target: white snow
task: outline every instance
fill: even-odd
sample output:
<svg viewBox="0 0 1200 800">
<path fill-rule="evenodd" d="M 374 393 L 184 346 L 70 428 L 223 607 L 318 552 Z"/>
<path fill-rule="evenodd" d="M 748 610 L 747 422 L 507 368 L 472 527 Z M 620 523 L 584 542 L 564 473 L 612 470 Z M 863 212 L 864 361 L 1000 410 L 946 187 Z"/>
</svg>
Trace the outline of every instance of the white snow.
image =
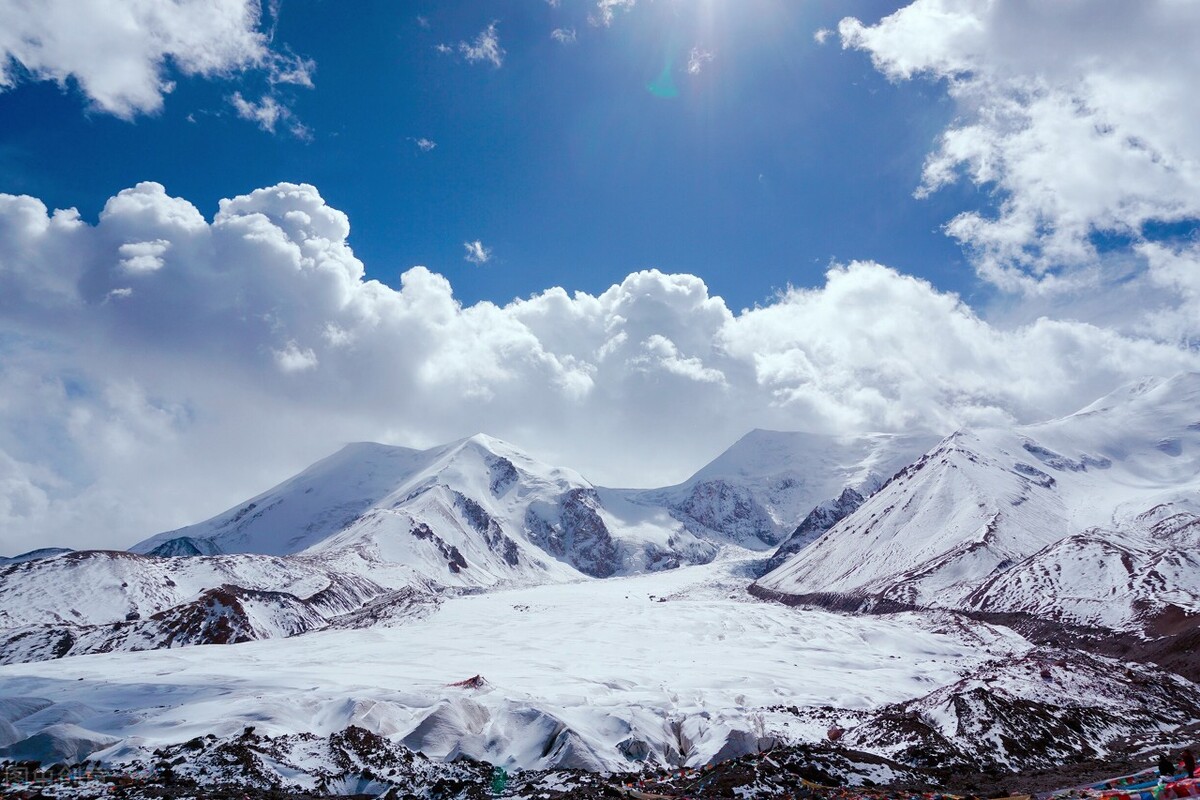
<svg viewBox="0 0 1200 800">
<path fill-rule="evenodd" d="M 1129 386 L 1069 417 L 1023 428 L 961 431 L 948 438 L 805 550 L 759 581 L 760 587 L 785 594 L 835 593 L 877 595 L 912 604 L 1056 613 L 1075 622 L 1121 628 L 1132 624 L 1146 601 L 1161 609 L 1167 597 L 1187 610 L 1200 611 L 1200 563 L 1195 550 L 1200 538 L 1200 373 Z"/>
<path fill-rule="evenodd" d="M 253 724 L 260 733 L 309 732 L 325 734 L 355 723 L 442 757 L 461 752 L 519 768 L 559 765 L 619 769 L 631 767 L 615 746 L 630 738 L 646 742 L 661 761 L 682 750 L 679 761 L 701 765 L 718 752 L 733 731 L 753 731 L 764 707 L 775 705 L 830 706 L 863 710 L 921 695 L 954 681 L 989 657 L 987 650 L 1024 651 L 1024 640 L 987 628 L 970 636 L 935 632 L 917 615 L 854 618 L 754 601 L 744 594 L 744 562 L 723 560 L 710 565 L 578 585 L 548 585 L 447 599 L 434 613 L 401 627 L 312 633 L 298 638 L 131 654 L 114 653 L 0 667 L 0 698 L 49 698 L 55 704 L 11 722 L 24 737 L 38 733 L 44 721 L 66 719 L 53 709 L 69 708 L 71 725 L 123 741 L 110 751 L 114 756 L 211 733 L 228 734 Z M 448 685 L 479 674 L 488 682 L 478 690 Z M 566 743 L 546 755 L 556 737 Z"/>
<path fill-rule="evenodd" d="M 816 505 L 838 497 L 846 487 L 867 495 L 937 442 L 938 437 L 930 433 L 835 435 L 814 433 L 753 430 L 682 484 L 661 489 L 625 491 L 632 502 L 669 508 L 674 516 L 696 533 L 761 551 L 785 539 Z"/>
<path fill-rule="evenodd" d="M 760 602 L 747 595 L 755 551 L 783 538 L 811 508 L 850 487 L 868 494 L 929 443 L 923 435 L 835 437 L 754 432 L 683 485 L 650 491 L 600 489 L 573 471 L 540 464 L 510 445 L 482 435 L 426 451 L 354 444 L 269 491 L 205 523 L 153 537 L 136 548 L 143 553 L 178 538 L 178 549 L 246 553 L 170 559 L 90 551 L 0 566 L 0 627 L 15 635 L 39 626 L 92 626 L 92 633 L 139 625 L 228 583 L 263 636 L 284 636 L 336 621 L 384 624 L 232 645 L 93 655 L 0 667 L 0 744 L 79 758 L 95 742 L 104 758 L 123 759 L 203 734 L 233 734 L 250 724 L 263 733 L 332 733 L 354 723 L 443 759 L 460 753 L 516 768 L 629 769 L 633 751 L 656 763 L 698 765 L 748 746 L 765 733 L 788 739 L 820 739 L 831 719 L 853 719 L 901 700 L 928 698 L 926 713 L 952 723 L 940 701 L 983 665 L 1026 654 L 1031 646 L 1013 633 L 981 624 L 967 629 L 943 611 L 858 617 Z M 876 594 L 916 605 L 1037 613 L 1119 628 L 1168 603 L 1200 612 L 1200 374 L 1131 386 L 1065 419 L 1012 430 L 963 431 L 949 437 L 759 585 L 786 594 L 825 592 Z M 414 602 L 406 587 L 444 589 L 437 602 Z M 478 687 L 452 685 L 479 675 Z M 799 716 L 772 709 L 796 706 Z"/>
</svg>

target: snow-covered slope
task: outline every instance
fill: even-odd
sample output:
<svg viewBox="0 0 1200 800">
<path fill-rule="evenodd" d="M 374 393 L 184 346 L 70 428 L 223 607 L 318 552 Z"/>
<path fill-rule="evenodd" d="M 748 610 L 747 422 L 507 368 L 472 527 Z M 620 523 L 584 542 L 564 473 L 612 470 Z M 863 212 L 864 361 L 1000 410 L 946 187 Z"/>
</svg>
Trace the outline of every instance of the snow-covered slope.
<svg viewBox="0 0 1200 800">
<path fill-rule="evenodd" d="M 53 557 L 72 552 L 69 548 L 60 548 L 52 547 L 50 548 L 41 548 L 10 557 L 0 557 L 0 566 Z"/>
<path fill-rule="evenodd" d="M 958 681 L 936 688 L 927 695 L 895 705 L 848 729 L 842 739 L 849 746 L 875 752 L 914 766 L 955 766 L 976 772 L 984 770 L 1026 770 L 1032 767 L 1045 768 L 1106 755 L 1132 741 L 1153 742 L 1160 734 L 1200 714 L 1200 689 L 1193 683 L 1147 667 L 1055 648 L 1037 648 L 1022 654 L 1004 654 L 966 672 Z"/>
<path fill-rule="evenodd" d="M 982 582 L 964 601 L 966 607 L 988 612 L 1020 612 L 1042 616 L 1049 615 L 1079 624 L 1120 630 L 1148 627 L 1158 620 L 1168 623 L 1184 614 L 1200 615 L 1200 516 L 1171 505 L 1161 505 L 1114 528 L 1094 528 L 1063 538 Z"/>
<path fill-rule="evenodd" d="M 232 509 L 203 522 L 154 536 L 131 547 L 132 552 L 151 553 L 167 544 L 173 550 L 186 550 L 189 545 L 207 553 L 249 552 L 276 555 L 296 553 L 333 535 L 351 524 L 398 489 L 420 480 L 458 447 L 469 445 L 469 440 L 430 451 L 423 451 L 364 442 L 351 444 L 311 466 L 292 478 Z"/>
<path fill-rule="evenodd" d="M 322 736 L 354 723 L 440 759 L 460 753 L 521 769 L 564 767 L 616 770 L 651 764 L 702 765 L 758 728 L 803 733 L 795 717 L 766 707 L 832 705 L 864 712 L 924 694 L 985 661 L 980 645 L 1002 652 L 1023 652 L 1028 646 L 1020 637 L 984 624 L 979 631 L 938 633 L 915 615 L 856 619 L 755 601 L 742 593 L 744 564 L 724 561 L 648 575 L 448 597 L 433 613 L 401 627 L 318 632 L 299 637 L 148 653 L 116 653 L 0 667 L 0 698 L 19 698 L 26 712 L 11 715 L 17 743 L 68 722 L 98 741 L 122 740 L 111 752 L 145 751 L 198 736 L 236 734 L 249 724 L 262 734 L 311 732 Z M 827 725 L 803 728 L 822 738 Z"/>
<path fill-rule="evenodd" d="M 116 551 L 79 551 L 55 558 L 28 561 L 0 568 L 0 664 L 32 661 L 97 652 L 144 650 L 193 644 L 224 643 L 290 636 L 321 628 L 391 594 L 378 580 L 402 583 L 406 576 L 377 571 L 370 563 L 326 562 L 317 558 L 283 558 L 255 555 L 233 555 L 192 558 L 156 558 Z"/>
<path fill-rule="evenodd" d="M 247 552 L 280 555 L 355 547 L 386 561 L 408 564 L 428 575 L 441 575 L 450 564 L 453 582 L 484 587 L 515 577 L 540 580 L 569 579 L 573 570 L 600 577 L 707 562 L 725 542 L 758 550 L 780 543 L 817 504 L 838 497 L 848 488 L 866 495 L 933 443 L 932 435 L 872 435 L 842 437 L 754 430 L 681 485 L 655 490 L 618 490 L 595 487 L 575 471 L 541 464 L 511 445 L 483 435 L 424 451 L 366 443 L 352 444 L 276 487 L 205 522 L 153 536 L 130 549 L 159 556 Z"/>
<path fill-rule="evenodd" d="M 838 436 L 813 433 L 753 430 L 705 467 L 679 486 L 625 493 L 633 503 L 667 508 L 687 529 L 703 537 L 729 542 L 754 550 L 765 550 L 785 540 L 817 505 L 839 498 L 847 488 L 866 496 L 935 443 L 938 437 L 927 433 Z"/>
<path fill-rule="evenodd" d="M 619 494 L 600 491 L 573 470 L 545 465 L 500 440 L 479 435 L 426 451 L 366 443 L 352 444 L 267 492 L 203 523 L 157 535 L 132 547 L 135 552 L 168 555 L 249 552 L 280 555 L 302 552 L 319 553 L 352 549 L 377 560 L 403 565 L 428 578 L 450 585 L 489 586 L 510 581 L 577 580 L 582 574 L 599 577 L 711 560 L 717 548 L 685 530 L 664 511 L 631 504 Z"/>
<path fill-rule="evenodd" d="M 869 490 L 915 446 L 913 438 L 877 437 L 846 439 L 757 431 L 742 440 L 686 484 L 656 493 L 596 488 L 575 471 L 542 464 L 510 445 L 482 434 L 425 451 L 367 443 L 352 444 L 279 485 L 207 521 L 152 537 L 124 553 L 85 551 L 9 564 L 0 587 L 0 638 L 8 663 L 98 652 L 290 636 L 335 624 L 334 616 L 357 613 L 358 622 L 397 618 L 387 594 L 411 588 L 436 592 L 440 588 L 474 590 L 609 577 L 708 562 L 733 541 L 760 549 L 816 499 L 849 483 Z M 348 597 L 336 609 L 312 608 L 312 599 L 323 593 Z M 747 524 L 759 525 L 757 536 L 747 536 Z"/>
<path fill-rule="evenodd" d="M 644 765 L 693 766 L 758 750 L 763 740 L 786 744 L 825 741 L 830 726 L 839 726 L 863 749 L 887 753 L 919 751 L 925 743 L 955 747 L 964 766 L 986 758 L 1016 765 L 1045 762 L 1045 756 L 1018 750 L 1034 734 L 1056 740 L 1054 756 L 1067 757 L 1088 746 L 1100 749 L 1115 735 L 1167 735 L 1200 713 L 1200 690 L 1149 666 L 1132 669 L 1137 687 L 1122 691 L 1123 664 L 1035 648 L 1009 629 L 933 612 L 857 617 L 754 601 L 741 591 L 748 562 L 741 559 L 652 574 L 448 597 L 430 614 L 401 627 L 325 631 L 286 639 L 138 654 L 117 653 L 0 667 L 0 719 L 7 719 L 9 754 L 48 754 L 60 758 L 146 759 L 157 747 L 182 744 L 198 736 L 235 737 L 252 725 L 256 735 L 333 734 L 353 724 L 442 760 L 464 755 L 517 769 L 637 770 Z"/>
<path fill-rule="evenodd" d="M 857 510 L 866 501 L 864 495 L 853 488 L 847 487 L 838 497 L 819 504 L 804 518 L 790 536 L 782 542 L 767 562 L 765 571 L 770 571 L 780 566 L 809 545 L 837 523 Z"/>
<path fill-rule="evenodd" d="M 355 571 L 327 565 L 315 559 L 291 559 L 245 555 L 181 559 L 152 558 L 119 551 L 80 551 L 58 558 L 11 565 L 0 570 L 0 628 L 50 624 L 101 625 L 147 617 L 195 599 L 206 590 L 230 584 L 247 590 L 283 592 L 302 599 L 327 597 L 339 591 L 350 597 L 341 610 L 360 607 L 362 599 L 377 596 L 385 590 L 375 581 Z"/>
<path fill-rule="evenodd" d="M 1126 387 L 1069 417 L 1021 428 L 962 431 L 948 437 L 805 550 L 757 582 L 759 590 L 795 596 L 830 594 L 888 598 L 903 604 L 1049 613 L 1065 621 L 1124 628 L 1171 603 L 1187 612 L 1200 613 L 1200 525 L 1200 374 L 1184 374 L 1168 380 L 1152 380 Z"/>
</svg>

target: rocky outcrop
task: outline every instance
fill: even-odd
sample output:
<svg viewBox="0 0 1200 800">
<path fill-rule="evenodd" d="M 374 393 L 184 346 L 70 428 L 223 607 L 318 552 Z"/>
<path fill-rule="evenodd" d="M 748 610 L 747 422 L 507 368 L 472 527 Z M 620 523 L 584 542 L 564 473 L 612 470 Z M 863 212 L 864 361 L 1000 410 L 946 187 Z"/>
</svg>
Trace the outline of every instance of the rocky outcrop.
<svg viewBox="0 0 1200 800">
<path fill-rule="evenodd" d="M 824 502 L 813 509 L 793 532 L 778 548 L 768 561 L 764 571 L 770 571 L 780 566 L 794 555 L 809 545 L 829 529 L 858 509 L 865 501 L 864 496 L 852 488 L 846 487 L 838 498 Z"/>
</svg>

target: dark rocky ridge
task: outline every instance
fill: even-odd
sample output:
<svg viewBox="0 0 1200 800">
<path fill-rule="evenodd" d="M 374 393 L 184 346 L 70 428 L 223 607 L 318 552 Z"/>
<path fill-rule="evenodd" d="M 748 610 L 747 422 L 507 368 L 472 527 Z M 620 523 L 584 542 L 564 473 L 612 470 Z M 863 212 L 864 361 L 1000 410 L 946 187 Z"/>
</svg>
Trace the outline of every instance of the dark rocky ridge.
<svg viewBox="0 0 1200 800">
<path fill-rule="evenodd" d="M 794 555 L 809 545 L 818 537 L 858 509 L 865 501 L 865 496 L 852 488 L 846 487 L 839 497 L 816 506 L 811 511 L 787 539 L 783 541 L 767 562 L 763 570 L 764 574 L 779 567 Z"/>
<path fill-rule="evenodd" d="M 916 768 L 835 743 L 782 746 L 697 769 L 600 774 L 571 770 L 504 774 L 489 764 L 461 758 L 449 763 L 434 762 L 361 728 L 352 727 L 324 738 L 310 735 L 262 736 L 249 729 L 239 735 L 219 739 L 210 735 L 156 750 L 152 759 L 105 770 L 102 765 L 50 768 L 40 773 L 46 781 L 66 787 L 73 776 L 93 771 L 93 781 L 76 781 L 71 796 L 80 800 L 116 796 L 134 800 L 195 799 L 302 800 L 330 797 L 383 797 L 392 800 L 480 800 L 498 797 L 537 797 L 546 800 L 599 800 L 603 798 L 638 797 L 703 800 L 753 797 L 759 800 L 840 800 L 849 794 L 869 798 L 915 800 L 934 792 L 997 798 L 1089 784 L 1148 768 L 1153 760 L 1150 753 L 1112 754 L 1103 758 L 1078 759 L 1043 769 L 1007 773 L 984 766 L 964 769 L 958 764 Z M 7 796 L 47 797 L 26 781 L 40 767 L 35 761 L 0 765 L 0 790 Z M 878 786 L 863 775 L 889 773 L 894 778 Z M 1196 729 L 1172 744 L 1177 748 L 1196 740 Z M 308 769 L 282 777 L 279 767 L 292 771 L 303 763 Z"/>
</svg>

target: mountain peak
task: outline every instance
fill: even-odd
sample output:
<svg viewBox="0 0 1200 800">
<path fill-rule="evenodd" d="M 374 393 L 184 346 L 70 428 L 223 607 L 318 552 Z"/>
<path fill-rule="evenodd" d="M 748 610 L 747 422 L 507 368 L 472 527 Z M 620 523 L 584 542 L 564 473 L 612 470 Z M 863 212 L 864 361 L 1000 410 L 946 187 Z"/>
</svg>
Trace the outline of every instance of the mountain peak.
<svg viewBox="0 0 1200 800">
<path fill-rule="evenodd" d="M 1180 372 L 1168 378 L 1160 377 L 1148 377 L 1123 385 L 1069 416 L 1084 416 L 1107 412 L 1124 407 L 1136 407 L 1150 405 L 1170 404 L 1185 401 L 1200 401 L 1200 372 Z"/>
<path fill-rule="evenodd" d="M 469 448 L 480 450 L 499 455 L 520 450 L 513 445 L 496 437 L 480 432 L 448 445 L 447 449 L 455 450 Z"/>
</svg>

